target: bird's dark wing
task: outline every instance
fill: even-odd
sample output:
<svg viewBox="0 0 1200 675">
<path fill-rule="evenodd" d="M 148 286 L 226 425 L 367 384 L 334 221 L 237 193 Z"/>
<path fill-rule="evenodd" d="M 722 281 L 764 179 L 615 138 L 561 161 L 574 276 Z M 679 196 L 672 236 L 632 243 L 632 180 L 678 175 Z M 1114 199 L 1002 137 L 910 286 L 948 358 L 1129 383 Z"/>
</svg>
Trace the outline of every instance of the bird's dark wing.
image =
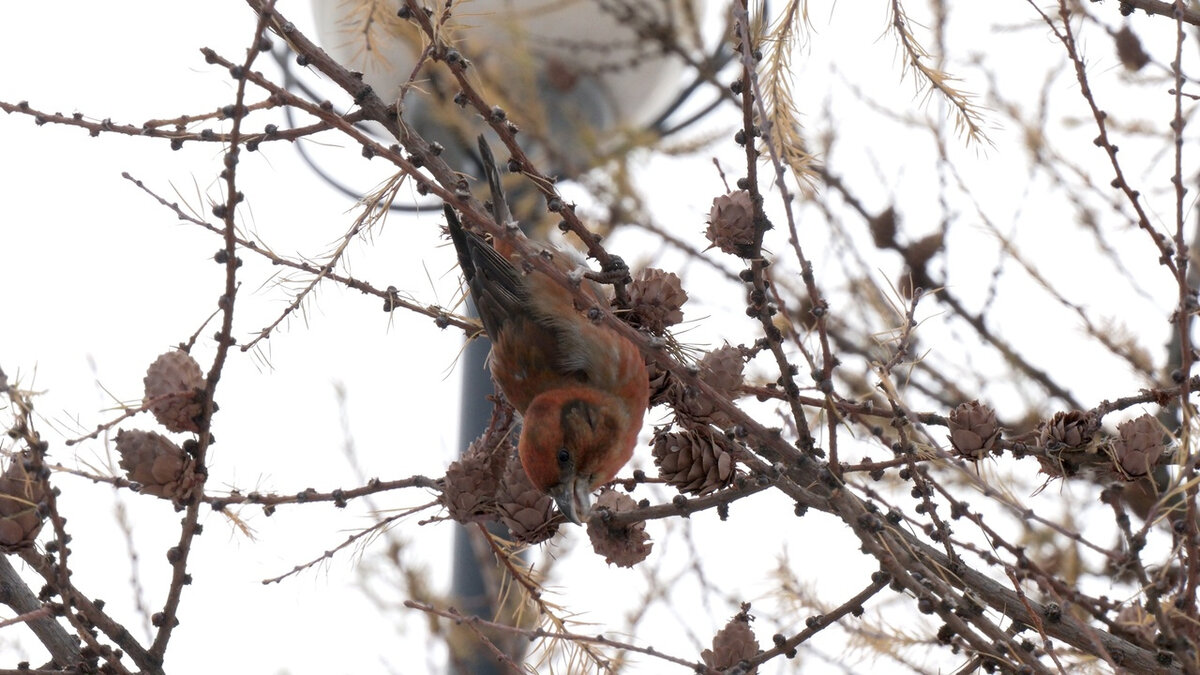
<svg viewBox="0 0 1200 675">
<path fill-rule="evenodd" d="M 482 237 L 465 229 L 452 207 L 446 205 L 444 209 L 450 234 L 457 251 L 460 265 L 486 332 L 494 341 L 504 329 L 504 323 L 511 318 L 528 314 L 527 289 L 521 274 Z"/>
</svg>

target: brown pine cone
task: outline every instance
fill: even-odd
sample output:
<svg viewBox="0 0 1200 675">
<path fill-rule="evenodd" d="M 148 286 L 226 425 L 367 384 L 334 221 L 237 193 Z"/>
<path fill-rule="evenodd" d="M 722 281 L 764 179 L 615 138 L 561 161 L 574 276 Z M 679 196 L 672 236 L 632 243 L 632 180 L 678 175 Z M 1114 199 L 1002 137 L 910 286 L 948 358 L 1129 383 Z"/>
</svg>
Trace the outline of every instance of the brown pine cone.
<svg viewBox="0 0 1200 675">
<path fill-rule="evenodd" d="M 737 390 L 742 384 L 745 364 L 740 347 L 726 345 L 707 353 L 697 364 L 699 379 L 712 387 L 721 395 L 732 400 L 737 397 Z M 722 428 L 732 426 L 732 420 L 726 412 L 718 408 L 715 402 L 693 388 L 677 383 L 672 394 L 677 415 L 682 415 L 702 423 L 710 423 Z"/>
<path fill-rule="evenodd" d="M 675 274 L 652 268 L 644 268 L 628 287 L 631 312 L 631 320 L 635 326 L 641 326 L 658 335 L 662 335 L 668 327 L 680 323 L 684 317 L 680 307 L 688 300 L 688 295 L 682 287 L 679 277 Z"/>
<path fill-rule="evenodd" d="M 496 508 L 496 494 L 500 481 L 491 471 L 486 459 L 481 456 L 467 456 L 450 464 L 445 475 L 443 491 L 440 500 L 447 509 L 451 518 L 464 523 L 475 521 L 494 513 Z"/>
<path fill-rule="evenodd" d="M 1040 434 L 1041 445 L 1048 450 L 1056 449 L 1050 445 L 1060 445 L 1072 449 L 1082 449 L 1089 445 L 1093 439 L 1097 424 L 1092 414 L 1076 410 L 1056 413 L 1048 422 L 1043 423 Z"/>
<path fill-rule="evenodd" d="M 195 460 L 167 437 L 152 431 L 132 430 L 120 430 L 115 439 L 117 449 L 121 457 L 119 464 L 130 480 L 139 484 L 139 492 L 182 503 L 189 501 L 201 479 L 193 470 Z"/>
<path fill-rule="evenodd" d="M 662 368 L 655 361 L 648 361 L 646 365 L 650 395 L 649 400 L 652 407 L 670 402 L 672 389 L 675 385 L 675 379 L 670 372 Z"/>
<path fill-rule="evenodd" d="M 200 432 L 196 421 L 203 413 L 202 392 L 207 384 L 198 363 L 184 351 L 172 350 L 161 355 L 150 365 L 144 378 L 145 398 L 147 402 L 154 401 L 149 408 L 159 423 L 172 432 Z"/>
<path fill-rule="evenodd" d="M 615 564 L 620 567 L 630 568 L 648 557 L 653 545 L 645 531 L 645 521 L 640 521 L 627 526 L 612 526 L 605 517 L 609 513 L 613 514 L 636 509 L 636 503 L 632 498 L 625 494 L 612 489 L 605 489 L 600 494 L 593 507 L 593 516 L 587 520 L 587 531 L 595 552 L 603 556 L 608 564 Z"/>
<path fill-rule="evenodd" d="M 1155 417 L 1149 414 L 1144 414 L 1137 418 L 1123 422 L 1118 425 L 1119 437 L 1111 443 L 1115 462 L 1123 475 L 1132 478 L 1146 475 L 1154 468 L 1164 448 L 1164 430 Z"/>
<path fill-rule="evenodd" d="M 1075 410 L 1056 413 L 1051 419 L 1041 424 L 1039 434 L 1040 445 L 1046 454 L 1037 456 L 1041 471 L 1053 477 L 1068 477 L 1076 475 L 1091 453 L 1097 449 L 1095 432 L 1098 424 L 1093 414 Z"/>
<path fill-rule="evenodd" d="M 699 374 L 701 380 L 718 390 L 733 395 L 742 384 L 745 365 L 741 348 L 725 344 L 724 346 L 711 350 L 698 362 Z"/>
<path fill-rule="evenodd" d="M 514 456 L 508 462 L 496 496 L 496 508 L 501 520 L 508 528 L 516 541 L 529 544 L 536 544 L 546 540 L 555 534 L 559 525 L 566 520 L 555 510 L 554 501 L 549 495 L 538 490 L 530 481 L 518 457 Z"/>
<path fill-rule="evenodd" d="M 750 617 L 747 612 L 748 606 L 743 604 L 743 610 L 732 619 L 714 636 L 711 650 L 702 650 L 701 657 L 705 664 L 711 668 L 722 670 L 732 668 L 742 661 L 753 658 L 760 650 L 753 632 L 749 627 Z M 753 675 L 758 672 L 756 667 L 746 671 L 745 675 Z"/>
<path fill-rule="evenodd" d="M 486 432 L 473 442 L 461 459 L 451 463 L 447 470 L 441 500 L 454 520 L 465 523 L 474 521 L 495 519 L 497 492 L 509 458 L 513 453 L 512 443 L 507 437 L 493 450 L 484 446 L 492 439 Z"/>
<path fill-rule="evenodd" d="M 976 399 L 956 406 L 948 415 L 949 439 L 955 451 L 964 458 L 975 460 L 981 459 L 994 450 L 1001 434 L 994 409 L 989 406 L 982 405 Z"/>
<path fill-rule="evenodd" d="M 753 198 L 747 190 L 738 190 L 715 198 L 709 216 L 709 226 L 705 233 L 710 242 L 724 252 L 744 257 L 751 255 L 755 235 Z"/>
<path fill-rule="evenodd" d="M 885 210 L 869 219 L 868 224 L 875 246 L 880 249 L 892 249 L 897 248 L 896 236 L 897 232 L 897 214 L 894 206 L 890 206 Z"/>
<path fill-rule="evenodd" d="M 1113 35 L 1118 58 L 1122 64 L 1128 71 L 1135 72 L 1140 70 L 1150 62 L 1151 58 L 1144 49 L 1139 38 L 1128 25 L 1124 25 L 1118 32 Z"/>
<path fill-rule="evenodd" d="M 38 511 L 38 503 L 45 497 L 44 484 L 26 471 L 25 466 L 28 456 L 25 452 L 11 458 L 5 471 L 0 477 L 0 551 L 9 553 L 32 546 L 42 526 L 43 518 Z"/>
<path fill-rule="evenodd" d="M 705 430 L 666 433 L 665 429 L 659 431 L 654 438 L 653 456 L 661 478 L 681 492 L 699 495 L 704 495 L 731 485 L 736 473 L 735 463 L 731 450 L 731 443 L 724 435 Z"/>
</svg>

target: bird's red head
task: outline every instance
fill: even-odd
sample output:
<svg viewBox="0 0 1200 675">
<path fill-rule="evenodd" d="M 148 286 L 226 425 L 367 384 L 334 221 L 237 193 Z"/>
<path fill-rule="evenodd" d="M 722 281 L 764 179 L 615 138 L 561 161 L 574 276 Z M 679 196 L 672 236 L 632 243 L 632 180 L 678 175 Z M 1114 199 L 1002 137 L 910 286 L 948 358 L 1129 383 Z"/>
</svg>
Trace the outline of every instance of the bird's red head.
<svg viewBox="0 0 1200 675">
<path fill-rule="evenodd" d="M 633 420 L 629 411 L 617 397 L 594 388 L 572 387 L 547 391 L 536 397 L 527 408 L 519 444 L 519 455 L 526 473 L 535 486 L 553 496 L 565 517 L 578 524 L 588 514 L 591 493 L 596 487 L 611 480 L 632 454 L 641 419 Z"/>
</svg>

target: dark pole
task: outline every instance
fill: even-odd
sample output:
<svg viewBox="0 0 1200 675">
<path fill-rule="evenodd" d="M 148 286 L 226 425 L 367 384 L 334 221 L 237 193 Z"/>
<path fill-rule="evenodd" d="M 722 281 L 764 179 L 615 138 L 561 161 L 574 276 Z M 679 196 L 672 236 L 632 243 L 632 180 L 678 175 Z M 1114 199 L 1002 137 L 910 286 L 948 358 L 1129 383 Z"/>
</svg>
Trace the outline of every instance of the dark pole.
<svg viewBox="0 0 1200 675">
<path fill-rule="evenodd" d="M 494 385 L 484 364 L 491 345 L 485 336 L 468 343 L 460 359 L 463 369 L 463 386 L 460 406 L 459 447 L 464 452 L 471 442 L 485 432 L 491 415 L 492 403 L 489 398 L 494 392 Z M 465 614 L 491 619 L 495 612 L 495 598 L 489 591 L 483 575 L 491 568 L 484 565 L 472 541 L 479 536 L 474 530 L 460 524 L 455 527 L 453 550 L 452 593 L 459 609 Z M 500 663 L 482 645 L 473 642 L 468 653 L 459 654 L 460 660 L 454 666 L 458 673 L 474 675 L 500 675 L 503 671 Z M 493 522 L 487 526 L 493 534 L 504 536 L 508 532 L 501 523 Z M 468 310 L 471 316 L 477 316 L 472 302 Z"/>
</svg>

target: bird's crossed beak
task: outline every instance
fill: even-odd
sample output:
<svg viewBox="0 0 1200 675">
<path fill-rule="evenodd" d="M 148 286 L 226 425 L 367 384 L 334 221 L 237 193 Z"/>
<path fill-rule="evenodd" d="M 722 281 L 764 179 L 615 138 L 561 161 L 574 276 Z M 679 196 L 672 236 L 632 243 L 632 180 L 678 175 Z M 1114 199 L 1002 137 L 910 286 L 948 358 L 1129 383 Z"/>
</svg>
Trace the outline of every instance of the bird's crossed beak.
<svg viewBox="0 0 1200 675">
<path fill-rule="evenodd" d="M 572 475 L 553 488 L 550 493 L 557 505 L 559 510 L 568 521 L 580 526 L 590 513 L 591 499 L 591 493 L 590 480 L 584 477 Z"/>
</svg>

